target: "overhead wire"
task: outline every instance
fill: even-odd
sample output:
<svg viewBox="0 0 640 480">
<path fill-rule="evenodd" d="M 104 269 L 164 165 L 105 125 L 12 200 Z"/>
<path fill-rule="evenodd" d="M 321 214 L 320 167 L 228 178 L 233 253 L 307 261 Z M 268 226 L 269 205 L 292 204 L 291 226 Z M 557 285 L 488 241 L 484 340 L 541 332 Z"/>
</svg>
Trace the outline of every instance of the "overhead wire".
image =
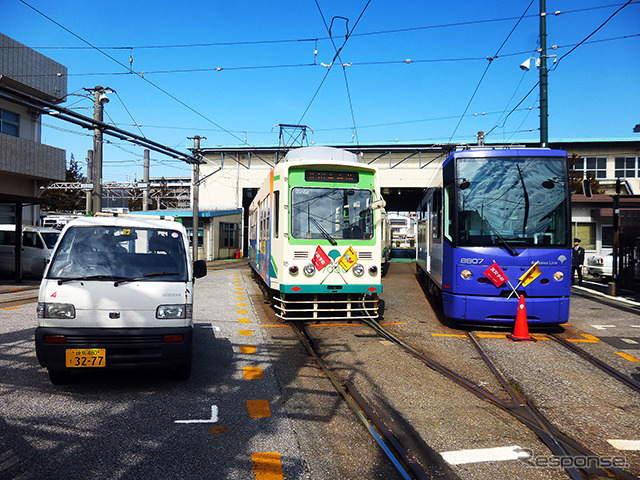
<svg viewBox="0 0 640 480">
<path fill-rule="evenodd" d="M 146 138 L 146 136 L 143 132 L 140 126 L 136 121 L 130 111 L 124 103 L 124 102 L 117 92 L 117 91 L 111 89 L 115 94 L 119 100 L 125 110 L 131 119 L 133 123 L 133 125 L 137 128 L 140 133 L 142 137 Z"/>
<path fill-rule="evenodd" d="M 218 47 L 235 46 L 260 45 L 291 43 L 306 43 L 331 40 L 331 36 L 327 37 L 314 37 L 287 39 L 219 42 L 180 44 L 145 45 L 97 46 L 102 50 L 160 49 L 181 48 Z M 520 17 L 499 17 L 494 18 L 438 24 L 378 31 L 357 33 L 353 35 L 359 37 L 392 34 L 443 28 L 462 27 L 490 23 L 503 22 L 516 20 Z M 602 5 L 555 12 L 555 16 L 579 13 L 623 5 L 623 3 L 614 3 L 612 4 Z M 81 50 L 88 50 L 96 47 L 91 46 L 87 47 L 83 46 L 36 46 L 35 49 Z M 536 18 L 537 14 L 530 14 L 523 18 Z M 639 4 L 639 0 L 634 0 L 630 3 Z"/>
<path fill-rule="evenodd" d="M 94 45 L 66 27 L 31 5 L 24 0 L 18 0 L 23 4 L 78 39 L 91 47 L 122 67 L 130 73 L 135 75 L 183 106 L 208 122 L 214 125 L 226 133 L 240 141 L 243 144 L 247 143 L 245 141 L 195 109 L 178 98 L 174 95 L 137 72 L 131 70 L 130 66 L 124 64 L 107 53 Z"/>
<path fill-rule="evenodd" d="M 449 139 L 449 144 L 457 131 L 473 100 L 483 81 L 492 63 L 498 56 L 501 50 L 509 39 L 528 11 L 531 7 L 535 0 L 531 0 L 524 12 L 518 20 L 505 39 L 497 50 L 493 57 L 487 57 L 488 62 L 484 71 L 471 97 L 466 106 L 464 111 L 459 120 L 454 130 Z"/>
<path fill-rule="evenodd" d="M 325 27 L 331 39 L 331 42 L 339 60 L 342 67 L 346 90 L 353 126 L 353 135 L 356 140 L 356 144 L 359 145 L 359 140 L 357 132 L 357 128 L 355 118 L 348 80 L 345 63 L 343 62 L 341 57 L 338 53 L 338 50 L 334 41 L 330 26 L 327 23 L 321 8 L 319 4 L 318 0 L 314 0 L 320 14 Z M 349 33 L 348 30 L 348 21 L 347 24 L 347 37 Z M 368 7 L 368 3 L 365 7 L 365 9 Z"/>
<path fill-rule="evenodd" d="M 569 55 L 583 44 L 592 36 L 596 33 L 602 28 L 615 16 L 622 10 L 631 4 L 634 3 L 633 0 L 629 0 L 612 14 L 600 25 L 592 32 L 588 35 L 580 42 L 577 44 L 569 51 L 557 59 L 550 71 L 556 70 L 559 63 L 564 58 Z"/>
<path fill-rule="evenodd" d="M 140 72 L 141 75 L 172 74 L 216 72 L 289 68 L 301 68 L 318 67 L 322 65 L 315 63 L 300 63 L 296 64 L 268 65 L 256 65 L 198 68 L 153 70 Z M 485 55 L 475 57 L 442 58 L 424 59 L 411 59 L 368 61 L 360 62 L 354 61 L 349 63 L 349 67 L 396 65 L 405 65 L 429 63 L 465 62 L 484 61 L 488 59 Z M 640 37 L 639 33 L 588 41 L 583 41 L 578 44 L 556 45 L 551 48 L 557 50 L 588 44 L 600 43 Z M 118 76 L 129 75 L 133 73 L 129 70 L 121 72 L 94 72 L 66 73 L 65 77 L 84 76 Z M 517 52 L 501 53 L 495 60 L 501 58 L 535 54 L 537 50 L 530 50 Z M 46 74 L 21 74 L 22 78 L 59 76 L 61 75 L 54 73 Z"/>
<path fill-rule="evenodd" d="M 557 59 L 552 68 L 548 70 L 548 73 L 555 71 L 560 61 L 574 51 L 580 46 L 588 42 L 587 41 L 590 38 L 602 28 L 616 15 L 623 9 L 633 3 L 638 3 L 631 0 L 629 0 L 613 13 L 602 23 L 579 43 L 575 44 L 571 50 Z M 507 115 L 502 122 L 503 128 L 508 118 L 531 94 L 540 84 L 539 80 L 512 110 Z M 486 136 L 498 127 L 499 121 L 485 134 Z M 588 43 L 594 43 L 599 41 L 594 41 Z M 523 121 L 520 125 L 525 122 Z"/>
<path fill-rule="evenodd" d="M 368 0 L 364 8 L 360 14 L 353 27 L 347 34 L 344 41 L 339 49 L 337 49 L 336 53 L 327 68 L 327 71 L 302 115 L 299 121 L 298 120 L 298 125 L 301 125 L 303 120 L 314 101 L 327 78 L 335 61 L 338 57 L 340 53 L 345 46 L 361 19 L 368 7 L 372 0 Z"/>
</svg>

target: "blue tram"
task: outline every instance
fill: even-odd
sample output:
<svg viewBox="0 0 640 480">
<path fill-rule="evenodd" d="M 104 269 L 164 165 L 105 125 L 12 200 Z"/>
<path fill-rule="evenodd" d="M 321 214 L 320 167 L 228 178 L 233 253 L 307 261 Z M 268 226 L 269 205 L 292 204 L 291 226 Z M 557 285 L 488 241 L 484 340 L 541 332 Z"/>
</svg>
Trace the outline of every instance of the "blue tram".
<svg viewBox="0 0 640 480">
<path fill-rule="evenodd" d="M 570 196 L 566 152 L 557 150 L 516 148 L 490 149 L 455 150 L 442 164 L 433 185 L 428 187 L 418 209 L 418 231 L 417 272 L 420 279 L 427 283 L 430 293 L 441 297 L 445 316 L 462 323 L 509 324 L 515 322 L 519 296 L 524 295 L 529 324 L 558 324 L 568 321 L 571 275 Z M 493 274 L 497 271 L 505 277 L 498 281 Z"/>
<path fill-rule="evenodd" d="M 327 320 L 378 319 L 378 294 L 382 292 L 381 267 L 384 215 L 384 202 L 380 194 L 378 174 L 376 168 L 360 162 L 357 156 L 344 150 L 325 147 L 305 147 L 292 150 L 271 171 L 249 207 L 249 260 L 252 268 L 267 289 L 278 317 L 285 320 Z"/>
</svg>

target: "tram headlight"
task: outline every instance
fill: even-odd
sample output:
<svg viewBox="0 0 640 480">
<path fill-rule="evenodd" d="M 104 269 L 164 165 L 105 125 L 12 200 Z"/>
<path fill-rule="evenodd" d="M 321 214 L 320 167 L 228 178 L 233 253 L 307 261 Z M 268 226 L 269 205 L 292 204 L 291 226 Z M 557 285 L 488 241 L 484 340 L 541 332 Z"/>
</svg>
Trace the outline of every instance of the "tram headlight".
<svg viewBox="0 0 640 480">
<path fill-rule="evenodd" d="M 291 265 L 289 268 L 289 273 L 294 276 L 297 275 L 299 270 L 297 266 L 295 265 Z"/>
<path fill-rule="evenodd" d="M 315 274 L 316 270 L 313 264 L 309 263 L 310 264 L 305 265 L 303 269 L 303 273 L 307 276 L 309 277 Z"/>
<path fill-rule="evenodd" d="M 462 278 L 465 280 L 467 280 L 471 278 L 472 277 L 472 273 L 470 270 L 466 269 L 460 273 L 461 278 Z"/>
<path fill-rule="evenodd" d="M 364 266 L 358 263 L 357 263 L 353 265 L 352 269 L 355 276 L 360 277 L 364 274 L 365 271 Z"/>
<path fill-rule="evenodd" d="M 369 267 L 369 273 L 372 275 L 376 275 L 378 271 L 378 267 L 375 265 L 373 265 Z"/>
<path fill-rule="evenodd" d="M 563 280 L 564 276 L 564 273 L 560 271 L 558 271 L 553 274 L 553 278 L 557 281 L 559 281 Z"/>
</svg>

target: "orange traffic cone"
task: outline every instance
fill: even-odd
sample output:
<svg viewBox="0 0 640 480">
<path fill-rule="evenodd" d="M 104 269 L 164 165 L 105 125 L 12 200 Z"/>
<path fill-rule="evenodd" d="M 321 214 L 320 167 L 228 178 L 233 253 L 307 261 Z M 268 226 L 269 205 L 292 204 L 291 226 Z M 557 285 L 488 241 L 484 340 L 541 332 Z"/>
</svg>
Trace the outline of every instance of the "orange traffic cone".
<svg viewBox="0 0 640 480">
<path fill-rule="evenodd" d="M 520 295 L 517 315 L 513 334 L 508 334 L 507 337 L 510 341 L 523 342 L 534 342 L 537 340 L 529 335 L 525 304 L 523 295 Z"/>
</svg>

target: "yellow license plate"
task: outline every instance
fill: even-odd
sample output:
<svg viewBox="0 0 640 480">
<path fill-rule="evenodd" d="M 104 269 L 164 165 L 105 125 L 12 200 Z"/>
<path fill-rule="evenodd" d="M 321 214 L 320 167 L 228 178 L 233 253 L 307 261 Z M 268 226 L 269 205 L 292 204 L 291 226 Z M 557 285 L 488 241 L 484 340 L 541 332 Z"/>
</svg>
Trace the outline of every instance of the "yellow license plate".
<svg viewBox="0 0 640 480">
<path fill-rule="evenodd" d="M 106 351 L 105 349 L 66 349 L 66 367 L 73 368 L 105 367 Z"/>
</svg>

